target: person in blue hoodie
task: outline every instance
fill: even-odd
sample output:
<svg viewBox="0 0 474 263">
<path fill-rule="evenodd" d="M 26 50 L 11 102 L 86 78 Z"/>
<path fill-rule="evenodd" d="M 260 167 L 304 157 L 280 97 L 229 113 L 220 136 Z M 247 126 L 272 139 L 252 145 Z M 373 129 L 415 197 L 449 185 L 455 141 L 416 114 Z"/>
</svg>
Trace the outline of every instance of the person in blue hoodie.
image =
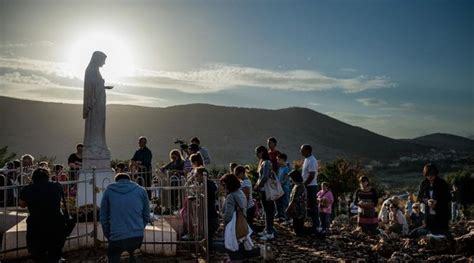
<svg viewBox="0 0 474 263">
<path fill-rule="evenodd" d="M 100 219 L 105 237 L 109 240 L 108 253 L 108 258 L 110 263 L 120 262 L 121 253 L 126 250 L 130 256 L 129 262 L 135 262 L 133 253 L 136 249 L 140 248 L 143 240 L 145 226 L 150 222 L 150 212 L 148 196 L 145 189 L 130 180 L 130 176 L 124 173 L 120 173 L 115 176 L 115 183 L 110 184 L 107 188 L 102 198 L 100 210 Z"/>
</svg>

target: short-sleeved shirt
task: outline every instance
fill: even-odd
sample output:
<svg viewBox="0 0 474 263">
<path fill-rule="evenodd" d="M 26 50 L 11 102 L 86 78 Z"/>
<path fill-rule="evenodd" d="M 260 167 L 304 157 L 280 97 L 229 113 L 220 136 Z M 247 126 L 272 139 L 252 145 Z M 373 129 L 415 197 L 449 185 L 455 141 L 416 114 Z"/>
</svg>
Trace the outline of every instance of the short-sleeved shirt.
<svg viewBox="0 0 474 263">
<path fill-rule="evenodd" d="M 308 156 L 310 157 L 305 158 L 302 170 L 302 175 L 304 182 L 309 177 L 309 173 L 311 172 L 315 172 L 315 175 L 313 179 L 308 185 L 309 186 L 316 186 L 317 184 L 318 165 L 317 160 L 314 156 L 315 155 Z"/>
<path fill-rule="evenodd" d="M 290 171 L 288 166 L 284 165 L 286 166 L 279 167 L 277 177 L 282 186 L 282 187 L 284 191 L 289 193 L 290 191 L 290 181 L 288 175 Z"/>
<path fill-rule="evenodd" d="M 249 197 L 247 201 L 247 207 L 248 209 L 254 206 L 255 205 L 254 202 L 252 195 L 252 185 L 251 181 L 247 178 L 246 178 L 242 181 L 240 189 L 241 190 L 243 191 L 244 188 L 249 188 Z"/>
<path fill-rule="evenodd" d="M 69 157 L 68 160 L 68 164 L 70 163 L 74 163 L 78 162 L 82 164 L 82 158 L 78 157 L 76 153 L 72 153 Z"/>
<path fill-rule="evenodd" d="M 268 150 L 268 155 L 269 153 L 270 160 L 272 164 L 272 168 L 275 173 L 278 169 L 277 156 L 280 155 L 280 152 L 277 150 L 274 151 Z"/>
</svg>

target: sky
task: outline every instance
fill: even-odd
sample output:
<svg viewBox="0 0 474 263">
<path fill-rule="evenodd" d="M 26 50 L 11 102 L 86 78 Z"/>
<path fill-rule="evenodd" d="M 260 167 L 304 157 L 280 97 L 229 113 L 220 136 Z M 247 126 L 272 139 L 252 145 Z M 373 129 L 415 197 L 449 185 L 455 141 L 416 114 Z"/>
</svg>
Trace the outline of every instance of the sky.
<svg viewBox="0 0 474 263">
<path fill-rule="evenodd" d="M 109 104 L 130 104 L 151 107 L 164 107 L 181 104 L 202 103 L 230 106 L 276 109 L 291 107 L 306 107 L 350 124 L 393 138 L 411 138 L 437 132 L 474 136 L 474 1 L 399 0 L 269 1 L 200 1 L 142 1 L 46 1 L 0 0 L 0 96 L 64 103 L 82 103 L 83 73 L 93 51 L 102 49 L 108 56 L 106 64 L 101 70 L 106 83 L 115 86 L 106 96 Z"/>
</svg>

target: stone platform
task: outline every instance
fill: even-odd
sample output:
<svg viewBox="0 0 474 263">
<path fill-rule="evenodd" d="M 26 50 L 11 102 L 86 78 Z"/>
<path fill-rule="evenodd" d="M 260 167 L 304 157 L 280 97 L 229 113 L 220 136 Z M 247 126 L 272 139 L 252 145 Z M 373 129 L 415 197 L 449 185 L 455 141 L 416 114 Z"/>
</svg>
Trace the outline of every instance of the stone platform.
<svg viewBox="0 0 474 263">
<path fill-rule="evenodd" d="M 5 253 L 2 260 L 13 259 L 19 257 L 24 257 L 29 256 L 26 247 L 26 219 L 24 219 L 9 229 L 3 234 L 2 243 L 2 248 L 1 252 L 10 251 Z M 93 247 L 94 241 L 92 236 L 93 230 L 93 222 L 87 223 L 78 223 L 72 233 L 71 238 L 66 241 L 63 251 L 70 251 Z M 177 240 L 177 233 L 166 220 L 162 219 L 163 220 L 156 220 L 153 225 L 147 225 L 145 229 L 144 242 L 169 242 Z M 176 244 L 142 244 L 141 251 L 148 254 L 155 254 L 159 255 L 172 256 L 176 255 Z M 102 229 L 100 224 L 98 224 L 97 233 L 97 237 L 101 244 L 105 244 L 106 239 L 103 234 Z M 17 251 L 11 251 L 17 248 L 21 249 Z M 45 237 L 45 242 L 47 242 L 47 237 Z"/>
</svg>

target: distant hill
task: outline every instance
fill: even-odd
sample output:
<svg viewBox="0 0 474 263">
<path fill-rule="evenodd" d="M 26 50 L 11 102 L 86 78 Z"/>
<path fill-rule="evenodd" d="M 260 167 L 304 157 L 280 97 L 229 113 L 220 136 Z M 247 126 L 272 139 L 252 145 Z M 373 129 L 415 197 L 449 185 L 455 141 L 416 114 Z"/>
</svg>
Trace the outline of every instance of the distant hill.
<svg viewBox="0 0 474 263">
<path fill-rule="evenodd" d="M 427 147 L 441 149 L 446 150 L 469 151 L 474 151 L 474 140 L 468 138 L 450 134 L 439 133 L 429 134 L 430 135 L 422 136 L 417 138 L 404 140 L 406 142 L 410 142 L 418 144 Z"/>
<path fill-rule="evenodd" d="M 427 150 L 427 146 L 388 138 L 359 127 L 352 126 L 325 115 L 306 108 L 292 108 L 272 110 L 216 106 L 203 104 L 193 104 L 164 108 L 152 108 L 118 105 L 109 105 L 107 109 L 107 140 L 113 158 L 130 159 L 137 146 L 137 138 L 143 134 L 149 138 L 149 146 L 154 155 L 154 161 L 167 161 L 169 150 L 178 147 L 173 143 L 176 138 L 188 140 L 193 136 L 198 136 L 204 146 L 208 148 L 215 164 L 223 165 L 233 161 L 241 163 L 255 162 L 254 150 L 257 145 L 265 145 L 267 137 L 274 136 L 279 140 L 278 148 L 289 155 L 290 160 L 300 159 L 299 146 L 306 142 L 313 146 L 315 154 L 319 159 L 328 160 L 339 156 L 376 159 L 396 158 L 403 155 Z M 83 139 L 84 122 L 82 118 L 82 105 L 61 104 L 29 101 L 0 97 L 0 145 L 8 145 L 10 149 L 18 154 L 31 153 L 57 157 L 58 162 L 65 162 L 68 155 L 75 150 L 75 144 Z"/>
</svg>

